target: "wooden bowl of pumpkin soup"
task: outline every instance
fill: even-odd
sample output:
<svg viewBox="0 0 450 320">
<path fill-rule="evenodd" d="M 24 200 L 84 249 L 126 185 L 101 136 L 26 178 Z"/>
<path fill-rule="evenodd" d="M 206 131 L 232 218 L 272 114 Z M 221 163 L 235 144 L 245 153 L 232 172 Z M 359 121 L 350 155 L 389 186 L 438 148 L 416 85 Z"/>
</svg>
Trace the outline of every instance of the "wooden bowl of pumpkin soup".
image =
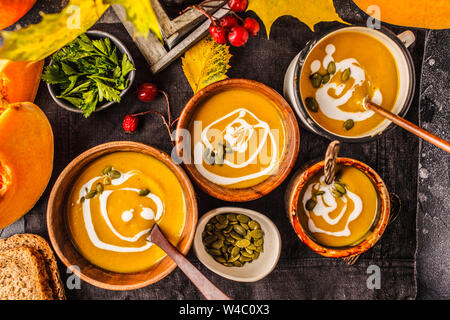
<svg viewBox="0 0 450 320">
<path fill-rule="evenodd" d="M 197 205 L 193 187 L 183 169 L 174 163 L 168 155 L 158 149 L 139 143 L 122 141 L 106 143 L 88 150 L 73 160 L 60 174 L 50 194 L 47 212 L 47 224 L 51 242 L 58 256 L 69 269 L 85 281 L 95 286 L 111 290 L 128 290 L 140 288 L 161 280 L 175 268 L 176 264 L 157 246 L 147 241 L 147 236 L 152 226 L 157 223 L 171 243 L 175 245 L 182 254 L 187 254 L 192 244 L 197 222 Z"/>
<path fill-rule="evenodd" d="M 203 191 L 214 197 L 228 201 L 247 201 L 259 198 L 276 188 L 287 176 L 293 167 L 298 154 L 300 137 L 296 118 L 288 103 L 274 90 L 259 82 L 243 79 L 226 79 L 207 86 L 192 97 L 184 108 L 177 125 L 176 136 L 176 145 L 177 153 L 191 177 Z"/>
<path fill-rule="evenodd" d="M 337 158 L 337 169 L 335 177 L 330 184 L 325 184 L 324 167 L 324 161 L 318 162 L 304 170 L 300 169 L 293 177 L 288 186 L 286 196 L 286 208 L 290 222 L 299 238 L 314 251 L 326 257 L 343 258 L 354 257 L 370 249 L 381 237 L 389 220 L 391 207 L 389 193 L 381 177 L 369 166 L 357 160 L 348 158 Z"/>
</svg>

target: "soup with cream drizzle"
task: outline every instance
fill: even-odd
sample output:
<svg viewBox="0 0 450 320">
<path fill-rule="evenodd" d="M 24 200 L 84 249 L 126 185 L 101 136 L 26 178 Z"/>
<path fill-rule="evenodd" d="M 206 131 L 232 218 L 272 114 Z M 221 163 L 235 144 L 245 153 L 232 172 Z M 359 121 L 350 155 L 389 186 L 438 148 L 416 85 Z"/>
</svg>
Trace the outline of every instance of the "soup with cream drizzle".
<svg viewBox="0 0 450 320">
<path fill-rule="evenodd" d="M 383 43 L 370 35 L 360 32 L 343 30 L 331 34 L 318 42 L 308 55 L 302 68 L 300 80 L 300 90 L 303 101 L 310 116 L 323 128 L 337 135 L 354 137 L 368 135 L 383 122 L 384 118 L 364 108 L 364 100 L 368 99 L 388 110 L 393 110 L 397 98 L 399 77 L 397 65 L 393 55 Z"/>
<path fill-rule="evenodd" d="M 183 191 L 175 174 L 162 162 L 151 156 L 133 152 L 116 152 L 102 157 L 89 164 L 76 181 L 69 196 L 69 205 L 67 215 L 67 223 L 74 243 L 81 254 L 92 263 L 106 270 L 123 273 L 139 272 L 149 268 L 167 255 L 157 246 L 145 241 L 153 224 L 157 223 L 171 243 L 175 245 L 179 242 L 185 225 L 186 209 Z"/>
<path fill-rule="evenodd" d="M 265 180 L 270 175 L 275 173 L 284 150 L 285 131 L 281 116 L 276 105 L 265 96 L 253 90 L 235 87 L 221 91 L 205 99 L 194 116 L 189 130 L 192 138 L 193 161 L 196 168 L 201 175 L 215 184 L 230 188 L 244 188 L 253 186 Z"/>
<path fill-rule="evenodd" d="M 328 185 L 324 182 L 325 177 L 322 172 L 315 175 L 310 179 L 300 194 L 297 213 L 301 223 L 311 238 L 320 244 L 330 247 L 340 247 L 356 245 L 365 239 L 375 221 L 379 208 L 378 194 L 370 178 L 360 170 L 355 167 L 340 165 L 334 181 Z"/>
</svg>

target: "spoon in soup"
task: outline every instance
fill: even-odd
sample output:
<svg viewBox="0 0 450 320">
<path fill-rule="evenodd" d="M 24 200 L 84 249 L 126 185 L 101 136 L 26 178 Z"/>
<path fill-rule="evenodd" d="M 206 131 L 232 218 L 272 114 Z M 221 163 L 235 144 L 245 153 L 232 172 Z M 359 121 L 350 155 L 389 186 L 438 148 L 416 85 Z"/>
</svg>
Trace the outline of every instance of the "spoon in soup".
<svg viewBox="0 0 450 320">
<path fill-rule="evenodd" d="M 434 135 L 399 116 L 390 112 L 386 110 L 380 106 L 372 102 L 365 98 L 365 102 L 363 102 L 366 108 L 371 110 L 391 121 L 397 125 L 421 138 L 431 143 L 440 148 L 450 154 L 450 143 L 443 139 Z"/>
<path fill-rule="evenodd" d="M 183 272 L 192 282 L 205 297 L 207 300 L 232 300 L 219 289 L 209 280 L 182 254 L 169 242 L 162 232 L 157 224 L 155 223 L 151 230 L 147 240 L 159 246 L 178 266 Z"/>
</svg>

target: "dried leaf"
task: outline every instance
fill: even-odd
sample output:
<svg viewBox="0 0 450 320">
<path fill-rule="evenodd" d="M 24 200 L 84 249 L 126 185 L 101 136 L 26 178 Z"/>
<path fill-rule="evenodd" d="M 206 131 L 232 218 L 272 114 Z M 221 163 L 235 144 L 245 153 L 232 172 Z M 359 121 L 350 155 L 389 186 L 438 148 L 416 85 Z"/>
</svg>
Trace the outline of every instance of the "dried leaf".
<svg viewBox="0 0 450 320">
<path fill-rule="evenodd" d="M 194 94 L 206 86 L 214 82 L 225 79 L 227 78 L 226 71 L 230 68 L 229 61 L 231 57 L 228 45 L 218 44 L 209 36 L 202 40 L 193 47 L 187 51 L 182 59 L 182 66 L 186 77 L 193 90 Z"/>
<path fill-rule="evenodd" d="M 266 27 L 268 37 L 269 37 L 272 24 L 280 17 L 286 15 L 290 15 L 297 18 L 313 30 L 316 23 L 323 21 L 337 21 L 345 23 L 337 14 L 332 0 L 263 0 L 251 0 L 249 3 L 248 10 L 254 11 L 260 18 Z"/>
<path fill-rule="evenodd" d="M 45 58 L 75 39 L 81 34 L 87 31 L 103 14 L 108 9 L 111 4 L 120 4 L 127 10 L 127 19 L 132 22 L 136 30 L 137 35 L 147 36 L 148 30 L 151 29 L 161 38 L 158 24 L 149 0 L 141 0 L 137 1 L 129 0 L 70 0 L 68 4 L 60 13 L 48 14 L 43 14 L 42 21 L 34 25 L 14 31 L 3 31 L 0 33 L 4 40 L 3 46 L 0 49 L 0 58 L 18 61 L 37 61 Z"/>
</svg>

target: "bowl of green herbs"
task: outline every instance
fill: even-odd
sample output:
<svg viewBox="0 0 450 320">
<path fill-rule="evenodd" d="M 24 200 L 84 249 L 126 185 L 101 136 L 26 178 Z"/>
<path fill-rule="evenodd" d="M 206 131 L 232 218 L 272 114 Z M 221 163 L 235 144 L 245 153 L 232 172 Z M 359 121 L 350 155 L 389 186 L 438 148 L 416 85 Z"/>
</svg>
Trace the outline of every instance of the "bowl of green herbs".
<svg viewBox="0 0 450 320">
<path fill-rule="evenodd" d="M 105 109 L 115 103 L 120 102 L 123 95 L 128 91 L 135 77 L 135 69 L 133 60 L 127 48 L 114 36 L 102 31 L 91 30 L 81 35 L 73 41 L 62 48 L 52 55 L 50 64 L 46 66 L 41 77 L 47 84 L 50 94 L 58 105 L 70 111 L 81 113 L 87 118 L 94 112 Z"/>
</svg>

